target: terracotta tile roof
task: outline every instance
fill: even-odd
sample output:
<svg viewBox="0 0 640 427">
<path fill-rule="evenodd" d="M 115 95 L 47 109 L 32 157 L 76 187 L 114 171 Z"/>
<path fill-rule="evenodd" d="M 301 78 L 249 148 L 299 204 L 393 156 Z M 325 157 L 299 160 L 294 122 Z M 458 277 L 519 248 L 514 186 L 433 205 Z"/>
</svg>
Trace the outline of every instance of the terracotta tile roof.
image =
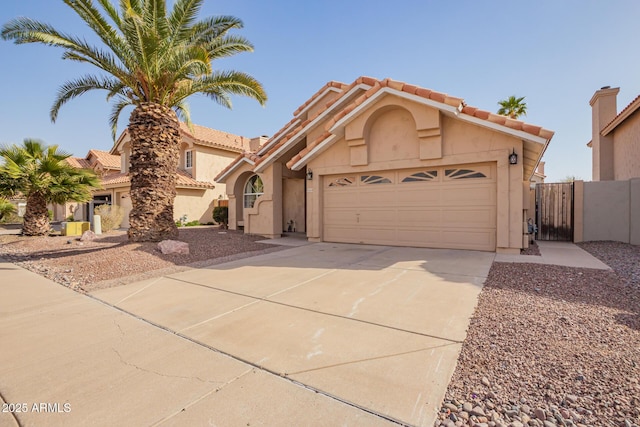
<svg viewBox="0 0 640 427">
<path fill-rule="evenodd" d="M 293 116 L 297 116 L 308 106 L 313 102 L 320 96 L 329 88 L 334 88 L 338 89 L 342 91 L 346 85 L 344 83 L 336 81 L 330 81 L 322 87 L 306 101 L 299 107 L 294 111 Z"/>
<path fill-rule="evenodd" d="M 69 157 L 64 160 L 72 166 L 76 168 L 83 169 L 87 169 L 91 168 L 91 166 L 87 160 L 83 158 L 75 157 Z"/>
<path fill-rule="evenodd" d="M 262 151 L 274 143 L 289 128 L 297 121 L 299 121 L 298 114 L 305 108 L 326 91 L 327 88 L 332 87 L 337 89 L 341 89 L 343 95 L 348 92 L 354 87 L 359 84 L 373 85 L 377 80 L 370 77 L 363 76 L 355 80 L 352 84 L 348 85 L 342 82 L 332 81 L 326 84 L 301 106 L 294 112 L 294 117 L 278 131 L 267 141 L 259 148 L 258 152 Z M 286 133 L 287 136 L 292 136 L 298 131 L 329 108 L 341 98 L 341 96 L 339 96 L 330 101 L 312 117 L 311 117 L 295 129 Z M 278 147 L 274 150 L 270 150 L 270 154 L 278 148 L 283 145 L 279 143 Z"/>
<path fill-rule="evenodd" d="M 232 134 L 206 127 L 194 124 L 190 127 L 181 121 L 180 126 L 181 131 L 191 137 L 200 145 L 215 147 L 237 152 L 242 152 L 249 149 L 250 139 L 245 137 Z"/>
<path fill-rule="evenodd" d="M 388 78 L 383 80 L 362 77 L 359 79 L 366 79 L 367 84 L 371 85 L 371 88 L 349 105 L 336 114 L 326 122 L 324 134 L 307 144 L 307 147 L 293 157 L 286 165 L 290 168 L 299 161 L 314 148 L 332 135 L 329 131 L 334 125 L 360 105 L 384 88 L 388 88 L 403 92 L 449 106 L 457 108 L 463 114 L 530 134 L 548 140 L 553 136 L 554 132 L 550 131 L 539 126 L 529 124 L 474 107 L 466 105 L 462 98 L 454 97 L 443 93 L 397 81 Z"/>
<path fill-rule="evenodd" d="M 639 95 L 634 99 L 601 130 L 603 136 L 605 136 L 612 131 L 621 123 L 628 117 L 640 108 L 640 95 Z"/>
<path fill-rule="evenodd" d="M 209 182 L 197 181 L 189 174 L 181 170 L 177 171 L 176 187 L 203 188 L 214 188 L 214 184 Z M 128 173 L 112 173 L 114 174 L 105 175 L 101 180 L 102 186 L 121 184 L 130 184 L 130 178 Z"/>
<path fill-rule="evenodd" d="M 376 79 L 370 77 L 362 76 L 357 79 L 349 85 L 333 81 L 326 84 L 322 89 L 312 96 L 311 100 L 322 94 L 327 87 L 338 87 L 339 84 L 342 91 L 341 95 L 326 103 L 324 108 L 320 109 L 311 117 L 301 123 L 276 144 L 255 163 L 260 164 L 261 163 L 275 152 L 309 124 L 332 107 L 335 104 L 346 94 L 355 87 L 361 84 L 371 86 L 378 82 Z M 265 145 L 265 146 L 269 144 L 269 140 Z M 306 104 L 308 105 L 309 101 Z"/>
<path fill-rule="evenodd" d="M 110 154 L 109 152 L 93 149 L 91 149 L 86 157 L 87 161 L 92 154 L 94 155 L 98 163 L 100 163 L 104 168 L 109 169 L 115 169 L 119 170 L 121 166 L 120 156 Z"/>
<path fill-rule="evenodd" d="M 254 164 L 258 162 L 261 158 L 256 153 L 248 152 L 244 152 L 244 153 L 235 158 L 230 164 L 226 167 L 215 177 L 215 181 L 219 181 L 222 177 L 230 171 L 234 169 L 240 163 L 246 159 L 250 161 L 250 163 Z"/>
<path fill-rule="evenodd" d="M 70 157 L 65 160 L 74 167 L 79 168 L 85 168 L 94 169 L 97 164 L 102 165 L 103 169 L 114 170 L 120 170 L 121 163 L 119 155 L 113 155 L 108 152 L 94 149 L 91 149 L 85 158 L 74 157 Z M 94 156 L 94 159 L 89 159 Z"/>
</svg>

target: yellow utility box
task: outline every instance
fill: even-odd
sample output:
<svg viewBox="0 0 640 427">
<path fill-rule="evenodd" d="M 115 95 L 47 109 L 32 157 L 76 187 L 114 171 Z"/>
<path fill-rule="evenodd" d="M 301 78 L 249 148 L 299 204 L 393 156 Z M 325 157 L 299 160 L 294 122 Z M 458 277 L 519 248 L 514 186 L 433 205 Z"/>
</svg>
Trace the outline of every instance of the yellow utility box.
<svg viewBox="0 0 640 427">
<path fill-rule="evenodd" d="M 73 222 L 66 222 L 61 225 L 63 225 L 61 231 L 63 236 L 80 236 L 86 231 L 90 230 L 90 223 L 82 221 L 75 221 Z"/>
</svg>

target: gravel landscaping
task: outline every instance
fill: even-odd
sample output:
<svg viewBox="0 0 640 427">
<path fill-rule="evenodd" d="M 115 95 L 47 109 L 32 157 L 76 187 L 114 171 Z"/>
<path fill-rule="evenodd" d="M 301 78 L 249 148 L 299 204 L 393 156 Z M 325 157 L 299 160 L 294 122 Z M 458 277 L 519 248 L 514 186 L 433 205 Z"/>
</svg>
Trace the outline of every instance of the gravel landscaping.
<svg viewBox="0 0 640 427">
<path fill-rule="evenodd" d="M 81 292 L 89 292 L 97 289 L 125 284 L 194 267 L 201 267 L 240 258 L 285 249 L 282 247 L 256 242 L 264 237 L 246 235 L 239 231 L 223 230 L 213 227 L 190 227 L 179 229 L 179 240 L 189 243 L 190 254 L 186 255 L 164 255 L 158 249 L 158 243 L 129 243 L 125 231 L 113 231 L 99 236 L 93 241 L 80 242 L 76 237 L 55 236 L 27 237 L 12 235 L 0 235 L 0 257 L 46 277 L 56 282 Z"/>
<path fill-rule="evenodd" d="M 612 267 L 612 271 L 533 264 L 494 263 L 482 291 L 458 360 L 457 366 L 442 403 L 435 426 L 509 427 L 602 426 L 640 427 L 640 247 L 614 242 L 587 242 L 578 245 Z M 100 236 L 93 241 L 81 242 L 72 237 L 24 237 L 13 235 L 0 235 L 0 257 L 81 292 L 129 283 L 194 267 L 200 267 L 286 248 L 257 242 L 261 237 L 245 235 L 241 232 L 205 227 L 180 229 L 179 240 L 189 243 L 190 255 L 163 255 L 154 243 L 129 243 L 125 232 L 117 231 Z M 536 245 L 524 254 L 539 255 Z"/>
<path fill-rule="evenodd" d="M 452 379 L 446 393 L 436 426 L 545 426 L 639 426 L 640 417 L 640 247 L 614 242 L 591 242 L 579 245 L 609 265 L 614 271 L 608 271 L 533 264 L 494 263 L 480 296 Z"/>
</svg>

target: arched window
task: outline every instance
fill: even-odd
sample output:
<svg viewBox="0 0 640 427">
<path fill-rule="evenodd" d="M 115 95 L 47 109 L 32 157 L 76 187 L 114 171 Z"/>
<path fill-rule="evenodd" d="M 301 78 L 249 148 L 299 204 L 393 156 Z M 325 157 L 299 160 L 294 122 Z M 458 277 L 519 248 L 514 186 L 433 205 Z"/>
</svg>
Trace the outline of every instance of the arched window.
<svg viewBox="0 0 640 427">
<path fill-rule="evenodd" d="M 252 208 L 254 205 L 256 199 L 263 194 L 263 183 L 261 179 L 258 175 L 252 175 L 248 180 L 245 186 L 244 191 L 244 208 Z"/>
</svg>

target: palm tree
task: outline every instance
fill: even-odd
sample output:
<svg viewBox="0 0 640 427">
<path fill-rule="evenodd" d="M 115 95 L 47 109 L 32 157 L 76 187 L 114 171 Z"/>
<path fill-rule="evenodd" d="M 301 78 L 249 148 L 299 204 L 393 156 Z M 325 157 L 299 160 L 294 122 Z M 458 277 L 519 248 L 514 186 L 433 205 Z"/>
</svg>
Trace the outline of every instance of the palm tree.
<svg viewBox="0 0 640 427">
<path fill-rule="evenodd" d="M 242 21 L 232 16 L 212 17 L 196 20 L 204 0 L 175 0 L 172 10 L 167 14 L 166 0 L 121 0 L 118 8 L 108 0 L 97 0 L 102 9 L 97 8 L 91 0 L 63 0 L 103 42 L 100 48 L 88 45 L 84 39 L 63 33 L 46 24 L 26 18 L 16 18 L 3 26 L 1 36 L 16 43 L 40 43 L 64 49 L 63 59 L 88 63 L 98 68 L 101 74 L 84 76 L 63 84 L 51 109 L 51 118 L 54 122 L 61 106 L 70 100 L 89 91 L 99 89 L 107 91 L 107 99 L 114 101 L 109 121 L 115 139 L 118 118 L 125 106 L 134 105 L 128 128 L 131 139 L 130 169 L 132 210 L 130 214 L 129 239 L 135 241 L 154 241 L 176 237 L 178 232 L 173 217 L 173 207 L 180 138 L 178 117 L 190 124 L 187 97 L 200 92 L 225 107 L 231 107 L 230 95 L 249 96 L 264 105 L 267 97 L 261 84 L 247 73 L 213 70 L 211 61 L 254 49 L 246 38 L 228 34 L 230 30 L 242 28 Z"/>
<path fill-rule="evenodd" d="M 99 181 L 95 174 L 92 170 L 76 169 L 63 160 L 71 155 L 58 150 L 58 145 L 46 146 L 39 140 L 25 139 L 22 146 L 1 147 L 0 152 L 3 162 L 0 166 L 0 194 L 7 196 L 23 195 L 26 199 L 26 208 L 22 230 L 24 235 L 46 235 L 50 229 L 49 215 L 47 207 L 48 203 L 64 204 L 68 201 L 85 202 L 91 199 L 91 189 L 99 187 Z"/>
<path fill-rule="evenodd" d="M 496 114 L 507 116 L 513 119 L 516 119 L 521 116 L 526 116 L 527 105 L 524 101 L 525 97 L 510 96 L 508 99 L 497 102 L 499 106 L 500 104 L 500 108 Z"/>
<path fill-rule="evenodd" d="M 0 197 L 0 221 L 4 219 L 6 217 L 12 214 L 16 211 L 16 209 L 13 203 L 12 203 L 8 200 L 6 198 Z"/>
</svg>

